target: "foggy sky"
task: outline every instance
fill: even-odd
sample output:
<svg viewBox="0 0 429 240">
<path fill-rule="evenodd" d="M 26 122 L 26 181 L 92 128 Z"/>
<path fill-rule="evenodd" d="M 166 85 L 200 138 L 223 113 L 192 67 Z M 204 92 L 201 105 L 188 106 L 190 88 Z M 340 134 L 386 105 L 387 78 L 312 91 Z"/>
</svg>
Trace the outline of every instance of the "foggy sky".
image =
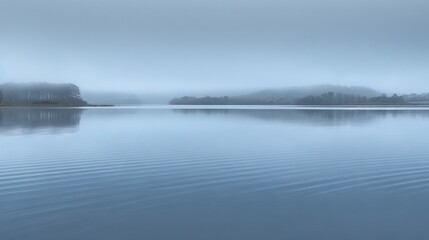
<svg viewBox="0 0 429 240">
<path fill-rule="evenodd" d="M 86 89 L 160 93 L 172 91 L 199 91 L 252 89 L 320 84 L 324 83 L 368 86 L 388 91 L 408 92 L 429 92 L 429 1 L 424 0 L 235 0 L 72 0 L 0 0 L 0 82 L 32 82 L 36 81 L 59 82 L 73 82 Z"/>
</svg>

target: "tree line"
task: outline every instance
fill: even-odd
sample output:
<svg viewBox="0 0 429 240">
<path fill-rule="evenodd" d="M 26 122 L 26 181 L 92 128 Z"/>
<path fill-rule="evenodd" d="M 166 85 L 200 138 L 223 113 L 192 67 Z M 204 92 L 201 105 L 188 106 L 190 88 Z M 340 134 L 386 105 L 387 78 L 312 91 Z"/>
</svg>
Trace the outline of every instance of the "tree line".
<svg viewBox="0 0 429 240">
<path fill-rule="evenodd" d="M 429 93 L 415 94 L 414 92 L 413 94 L 405 95 L 403 97 L 407 102 L 412 103 L 429 103 Z"/>
<path fill-rule="evenodd" d="M 226 96 L 222 97 L 212 97 L 208 96 L 204 97 L 191 97 L 187 96 L 179 98 L 175 98 L 170 101 L 170 105 L 401 105 L 408 104 L 405 97 L 394 94 L 391 97 L 384 94 L 376 97 L 369 97 L 357 95 L 329 92 L 318 95 L 310 95 L 305 97 L 293 99 L 284 97 L 285 98 L 261 99 L 255 99 L 243 97 L 230 97 Z"/>
<path fill-rule="evenodd" d="M 42 83 L 20 84 L 10 83 L 0 84 L 0 104 L 5 105 L 16 105 L 39 104 L 52 104 L 75 105 L 88 105 L 81 97 L 80 88 L 73 84 L 62 84 Z"/>
<path fill-rule="evenodd" d="M 407 104 L 404 98 L 397 95 L 398 94 L 393 94 L 392 96 L 388 96 L 384 94 L 380 96 L 368 98 L 368 97 L 329 92 L 323 94 L 319 96 L 312 96 L 312 95 L 302 98 L 296 100 L 294 104 L 301 105 L 400 105 Z"/>
</svg>

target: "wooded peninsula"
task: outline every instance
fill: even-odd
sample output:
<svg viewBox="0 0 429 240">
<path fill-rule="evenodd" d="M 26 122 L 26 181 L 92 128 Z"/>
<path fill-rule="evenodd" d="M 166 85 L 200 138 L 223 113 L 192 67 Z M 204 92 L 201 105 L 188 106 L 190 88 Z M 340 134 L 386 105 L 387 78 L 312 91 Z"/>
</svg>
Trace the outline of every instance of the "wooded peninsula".
<svg viewBox="0 0 429 240">
<path fill-rule="evenodd" d="M 82 99 L 79 87 L 73 84 L 64 84 L 42 83 L 22 83 L 18 84 L 14 83 L 7 83 L 5 84 L 0 84 L 0 105 L 5 106 L 47 106 L 45 105 L 54 106 L 88 106 L 88 103 Z"/>
</svg>

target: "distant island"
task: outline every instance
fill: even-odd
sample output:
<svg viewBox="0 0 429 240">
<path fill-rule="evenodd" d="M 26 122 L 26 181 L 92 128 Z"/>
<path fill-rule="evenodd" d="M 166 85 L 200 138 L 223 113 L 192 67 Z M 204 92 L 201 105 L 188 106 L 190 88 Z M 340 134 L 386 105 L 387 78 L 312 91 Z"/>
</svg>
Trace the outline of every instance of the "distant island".
<svg viewBox="0 0 429 240">
<path fill-rule="evenodd" d="M 265 90 L 245 95 L 237 96 L 231 96 L 213 97 L 209 96 L 201 97 L 193 97 L 187 96 L 172 99 L 168 104 L 175 105 L 408 105 L 429 104 L 429 93 L 402 95 L 400 96 L 396 94 L 390 95 L 382 94 L 373 89 L 364 87 L 352 87 L 329 85 L 319 85 L 310 87 L 299 87 L 283 89 Z"/>
<path fill-rule="evenodd" d="M 8 83 L 4 84 L 0 84 L 0 106 L 88 106 L 88 103 L 82 99 L 79 87 L 73 84 L 64 84 L 42 83 Z"/>
</svg>

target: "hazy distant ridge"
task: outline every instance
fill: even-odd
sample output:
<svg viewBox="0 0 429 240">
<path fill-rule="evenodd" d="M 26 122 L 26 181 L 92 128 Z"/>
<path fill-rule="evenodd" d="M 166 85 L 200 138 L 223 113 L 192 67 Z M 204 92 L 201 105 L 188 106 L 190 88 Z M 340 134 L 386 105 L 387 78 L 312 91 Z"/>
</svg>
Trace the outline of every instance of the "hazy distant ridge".
<svg viewBox="0 0 429 240">
<path fill-rule="evenodd" d="M 334 85 L 319 85 L 307 87 L 296 87 L 280 89 L 268 89 L 239 96 L 232 96 L 212 97 L 208 96 L 199 98 L 186 96 L 181 98 L 171 99 L 170 104 L 185 105 L 192 105 L 190 104 L 202 105 L 206 104 L 211 105 L 219 104 L 220 105 L 248 105 L 252 104 L 259 105 L 286 105 L 290 104 L 305 105 L 352 105 L 356 104 L 369 105 L 397 105 L 408 104 L 406 99 L 410 99 L 409 95 L 400 96 L 396 95 L 388 96 L 368 87 L 352 86 L 353 87 Z"/>
<path fill-rule="evenodd" d="M 277 99 L 281 98 L 296 99 L 312 95 L 317 96 L 329 92 L 340 93 L 349 95 L 353 95 L 369 97 L 375 97 L 381 94 L 379 92 L 371 88 L 366 87 L 354 86 L 329 85 L 319 85 L 304 87 L 294 87 L 279 89 L 267 89 L 260 91 L 254 92 L 243 96 L 243 97 L 259 99 Z"/>
</svg>

